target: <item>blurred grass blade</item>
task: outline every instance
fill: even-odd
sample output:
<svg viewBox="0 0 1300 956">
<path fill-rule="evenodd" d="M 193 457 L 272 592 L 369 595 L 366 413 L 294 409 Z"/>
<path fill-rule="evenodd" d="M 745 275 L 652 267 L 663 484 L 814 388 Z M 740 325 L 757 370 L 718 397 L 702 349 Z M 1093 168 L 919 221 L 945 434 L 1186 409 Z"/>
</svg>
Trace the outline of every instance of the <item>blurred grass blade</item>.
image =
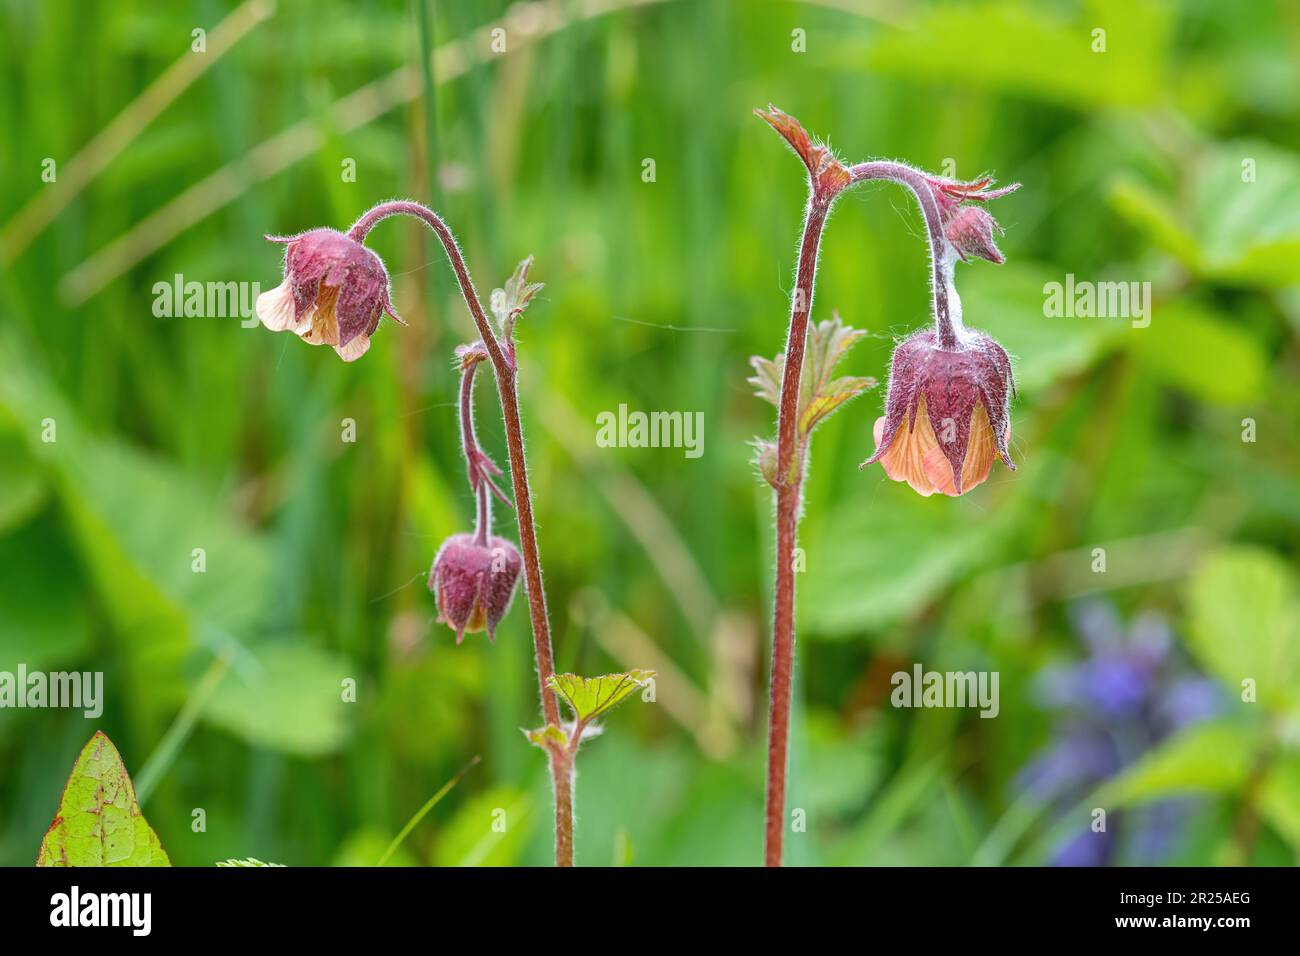
<svg viewBox="0 0 1300 956">
<path fill-rule="evenodd" d="M 415 827 L 460 781 L 481 759 L 480 755 L 475 755 L 467 765 L 432 796 L 406 824 L 395 838 L 375 865 L 379 867 L 383 867 Z"/>
</svg>

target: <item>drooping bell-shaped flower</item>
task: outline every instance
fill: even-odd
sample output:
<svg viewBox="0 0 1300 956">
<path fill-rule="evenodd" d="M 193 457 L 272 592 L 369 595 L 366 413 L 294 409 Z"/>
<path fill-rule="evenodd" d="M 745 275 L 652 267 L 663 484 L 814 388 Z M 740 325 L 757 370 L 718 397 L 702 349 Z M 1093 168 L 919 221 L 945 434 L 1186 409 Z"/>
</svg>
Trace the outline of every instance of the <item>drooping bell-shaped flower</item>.
<svg viewBox="0 0 1300 956">
<path fill-rule="evenodd" d="M 435 595 L 440 619 L 456 632 L 458 645 L 466 633 L 474 633 L 486 630 L 489 640 L 494 641 L 495 628 L 508 610 L 513 598 L 522 566 L 520 554 L 512 542 L 497 536 L 483 537 L 470 533 L 460 533 L 446 539 L 434 560 L 428 583 Z"/>
<path fill-rule="evenodd" d="M 1014 390 L 1009 356 L 991 337 L 965 329 L 956 350 L 940 348 L 933 329 L 912 334 L 897 346 L 891 364 L 885 414 L 874 423 L 875 452 L 865 464 L 880 461 L 890 478 L 905 482 L 925 497 L 937 491 L 955 497 L 987 480 L 995 456 L 1000 457 L 1009 469 L 1016 469 L 1008 450 L 1010 430 L 1008 405 Z"/>
<path fill-rule="evenodd" d="M 905 482 L 924 497 L 939 492 L 956 497 L 986 481 L 996 456 L 1012 471 L 1016 467 L 1009 454 L 1010 428 L 1009 403 L 1015 392 L 1011 361 L 1006 351 L 989 335 L 963 326 L 961 302 L 952 279 L 956 261 L 977 257 L 999 264 L 1005 261 L 993 238 L 1002 231 L 996 221 L 980 204 L 1013 191 L 1017 185 L 992 190 L 988 179 L 966 183 L 926 176 L 917 188 L 929 188 L 939 219 L 932 225 L 935 327 L 911 335 L 898 344 L 892 357 L 884 413 L 873 428 L 876 449 L 863 466 L 879 461 L 891 479 Z"/>
<path fill-rule="evenodd" d="M 318 228 L 290 237 L 267 236 L 268 241 L 286 243 L 283 281 L 279 286 L 258 296 L 255 309 L 263 325 L 275 331 L 291 331 L 310 344 L 330 344 L 344 361 L 354 361 L 365 353 L 384 313 L 401 323 L 391 304 L 388 275 L 380 257 L 360 242 L 334 229 Z"/>
</svg>

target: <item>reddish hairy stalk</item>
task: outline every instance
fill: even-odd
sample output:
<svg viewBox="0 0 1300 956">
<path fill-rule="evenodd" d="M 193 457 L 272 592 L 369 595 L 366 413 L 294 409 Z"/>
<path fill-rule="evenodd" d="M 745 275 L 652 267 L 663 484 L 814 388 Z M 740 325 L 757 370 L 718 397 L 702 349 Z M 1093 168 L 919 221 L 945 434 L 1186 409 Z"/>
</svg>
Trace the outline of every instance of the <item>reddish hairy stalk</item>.
<svg viewBox="0 0 1300 956">
<path fill-rule="evenodd" d="M 774 109 L 758 113 L 784 137 L 806 165 L 811 181 L 797 268 L 779 401 L 776 489 L 777 499 L 776 580 L 770 691 L 765 830 L 765 864 L 778 867 L 782 863 L 794 651 L 795 583 L 794 557 L 808 451 L 799 434 L 799 403 L 808 321 L 811 310 L 820 242 L 824 226 L 836 198 L 847 188 L 869 180 L 886 179 L 907 186 L 917 198 L 926 222 L 932 265 L 932 302 L 937 334 L 944 348 L 956 347 L 960 321 L 950 314 L 948 290 L 951 266 L 938 197 L 928 176 L 904 164 L 882 160 L 844 168 L 825 148 L 812 142 L 794 119 Z"/>
<path fill-rule="evenodd" d="M 932 269 L 932 311 L 941 348 L 952 350 L 957 347 L 957 329 L 950 312 L 948 290 L 951 279 L 952 264 L 946 251 L 947 247 L 938 201 L 928 178 L 916 169 L 901 163 L 886 161 L 875 161 L 855 165 L 849 169 L 852 185 L 871 180 L 889 180 L 905 186 L 915 195 L 926 222 Z"/>
<path fill-rule="evenodd" d="M 809 200 L 801 246 L 786 349 L 778 421 L 777 556 L 773 653 L 771 670 L 766 812 L 766 865 L 780 866 L 782 853 L 794 644 L 795 581 L 794 562 L 804 463 L 796 461 L 800 384 L 820 239 L 833 197 L 821 199 L 814 193 Z"/>
<path fill-rule="evenodd" d="M 376 223 L 395 215 L 408 215 L 420 219 L 434 232 L 446 251 L 462 293 L 493 367 L 504 419 L 513 491 L 525 574 L 525 589 L 529 606 L 539 684 L 539 692 L 546 724 L 561 727 L 558 699 L 548 683 L 554 675 L 553 654 L 527 470 L 517 388 L 517 364 L 513 342 L 501 343 L 489 322 L 460 249 L 450 229 L 438 215 L 417 202 L 395 201 L 378 205 L 362 216 L 347 233 L 350 238 L 360 243 Z M 552 752 L 549 762 L 555 797 L 556 864 L 560 866 L 573 866 L 572 764 Z"/>
<path fill-rule="evenodd" d="M 466 363 L 462 375 L 460 401 L 460 414 L 463 450 L 467 465 L 469 483 L 476 497 L 475 543 L 486 548 L 491 532 L 491 483 L 487 475 L 482 473 L 483 466 L 480 462 L 483 454 L 478 447 L 474 430 L 472 398 L 473 392 L 473 379 L 478 362 L 470 360 Z"/>
</svg>

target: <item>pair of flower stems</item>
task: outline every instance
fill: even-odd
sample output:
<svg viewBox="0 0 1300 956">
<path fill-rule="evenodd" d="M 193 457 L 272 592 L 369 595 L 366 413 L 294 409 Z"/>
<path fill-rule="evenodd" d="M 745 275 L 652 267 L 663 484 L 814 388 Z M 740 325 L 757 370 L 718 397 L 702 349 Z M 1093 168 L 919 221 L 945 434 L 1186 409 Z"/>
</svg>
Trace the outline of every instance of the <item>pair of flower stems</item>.
<svg viewBox="0 0 1300 956">
<path fill-rule="evenodd" d="M 860 334 L 835 319 L 808 330 L 821 234 L 836 198 L 848 188 L 873 179 L 897 182 L 913 192 L 924 215 L 930 252 L 933 327 L 900 341 L 892 359 L 885 413 L 875 424 L 876 452 L 863 466 L 879 460 L 892 480 L 905 481 L 920 493 L 959 495 L 987 479 L 995 453 L 1014 470 L 1008 451 L 1011 365 L 1005 351 L 988 336 L 965 328 L 951 274 L 955 263 L 973 256 L 1002 262 L 993 237 L 999 226 L 980 204 L 1018 188 L 989 189 L 991 181 L 962 182 L 931 176 L 900 162 L 878 161 L 846 166 L 788 115 L 773 108 L 755 111 L 783 136 L 806 166 L 810 185 L 785 352 L 772 361 L 753 358 L 759 394 L 778 406 L 777 442 L 758 442 L 758 469 L 775 490 L 777 536 L 764 861 L 774 867 L 782 862 L 794 643 L 795 549 L 811 430 L 840 406 L 876 383 L 868 378 L 832 378 L 833 367 Z M 648 671 L 612 676 L 614 683 L 586 688 L 593 696 L 584 707 L 571 675 L 556 676 L 519 409 L 514 324 L 541 286 L 528 282 L 529 258 L 489 300 L 498 328 L 489 320 L 454 236 L 440 216 L 415 201 L 383 202 L 365 213 L 346 233 L 320 228 L 289 237 L 266 237 L 286 245 L 284 283 L 258 299 L 257 312 L 268 328 L 293 332 L 312 344 L 330 344 L 346 362 L 363 356 L 384 314 L 401 323 L 391 304 L 388 275 L 380 258 L 362 244 L 370 229 L 386 218 L 406 214 L 424 222 L 443 245 L 480 339 L 458 348 L 462 447 L 477 515 L 474 533 L 453 535 L 440 548 L 429 577 L 441 617 L 458 635 L 486 629 L 490 639 L 508 608 L 523 567 L 545 727 L 526 735 L 547 752 L 554 793 L 556 864 L 573 865 L 573 782 L 576 751 L 590 722 L 648 676 Z M 492 498 L 511 504 L 492 479 L 501 472 L 478 446 L 473 427 L 472 394 L 475 369 L 485 359 L 493 367 L 504 423 L 521 550 L 491 532 Z M 564 690 L 575 720 L 562 722 L 557 691 Z M 805 377 L 805 351 L 811 337 L 811 367 Z"/>
</svg>

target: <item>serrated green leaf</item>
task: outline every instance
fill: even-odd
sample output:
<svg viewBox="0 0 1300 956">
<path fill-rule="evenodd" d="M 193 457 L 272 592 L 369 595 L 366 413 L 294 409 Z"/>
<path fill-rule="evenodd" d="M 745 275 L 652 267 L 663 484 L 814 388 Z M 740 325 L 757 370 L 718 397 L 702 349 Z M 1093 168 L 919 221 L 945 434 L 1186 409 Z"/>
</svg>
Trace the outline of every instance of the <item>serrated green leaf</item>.
<svg viewBox="0 0 1300 956">
<path fill-rule="evenodd" d="M 750 363 L 755 371 L 754 375 L 747 379 L 747 383 L 754 386 L 756 395 L 778 407 L 784 366 L 784 355 L 780 354 L 774 359 L 769 359 L 758 356 L 751 356 Z"/>
<path fill-rule="evenodd" d="M 1259 702 L 1276 710 L 1295 702 L 1300 692 L 1300 642 L 1297 638 L 1298 615 L 1295 584 L 1287 566 L 1268 551 L 1237 546 L 1210 553 L 1201 561 L 1188 584 L 1189 620 L 1189 643 L 1193 652 L 1208 670 L 1220 678 L 1234 694 L 1240 693 L 1243 679 L 1254 680 Z"/>
<path fill-rule="evenodd" d="M 826 384 L 808 403 L 801 411 L 800 428 L 807 435 L 823 420 L 845 403 L 878 384 L 874 378 L 866 377 L 841 377 Z"/>
<path fill-rule="evenodd" d="M 586 723 L 610 710 L 655 675 L 654 671 L 637 669 L 632 671 L 586 678 L 571 673 L 551 676 L 550 685 L 569 705 L 580 723 Z"/>
<path fill-rule="evenodd" d="M 865 336 L 865 332 L 844 324 L 837 313 L 833 319 L 810 325 L 800 388 L 799 432 L 805 437 L 822 421 L 846 402 L 878 383 L 872 377 L 833 377 L 837 364 L 851 346 Z M 746 381 L 755 387 L 755 395 L 779 407 L 785 359 L 783 352 L 771 360 L 756 355 L 749 360 L 756 373 Z"/>
<path fill-rule="evenodd" d="M 218 861 L 215 865 L 218 867 L 267 867 L 284 868 L 284 864 L 264 862 L 254 858 L 248 858 L 246 859 L 230 859 L 223 861 Z"/>
<path fill-rule="evenodd" d="M 527 276 L 533 262 L 533 257 L 529 256 L 520 263 L 502 288 L 494 289 L 489 298 L 489 306 L 497 321 L 505 338 L 510 339 L 515 321 L 526 308 L 534 296 L 543 288 L 544 284 L 527 282 Z"/>
<path fill-rule="evenodd" d="M 97 731 L 78 757 L 64 791 L 57 814 L 40 847 L 37 865 L 42 867 L 139 866 L 171 866 L 156 834 L 144 818 L 131 781 L 118 751 L 106 735 Z"/>
</svg>

